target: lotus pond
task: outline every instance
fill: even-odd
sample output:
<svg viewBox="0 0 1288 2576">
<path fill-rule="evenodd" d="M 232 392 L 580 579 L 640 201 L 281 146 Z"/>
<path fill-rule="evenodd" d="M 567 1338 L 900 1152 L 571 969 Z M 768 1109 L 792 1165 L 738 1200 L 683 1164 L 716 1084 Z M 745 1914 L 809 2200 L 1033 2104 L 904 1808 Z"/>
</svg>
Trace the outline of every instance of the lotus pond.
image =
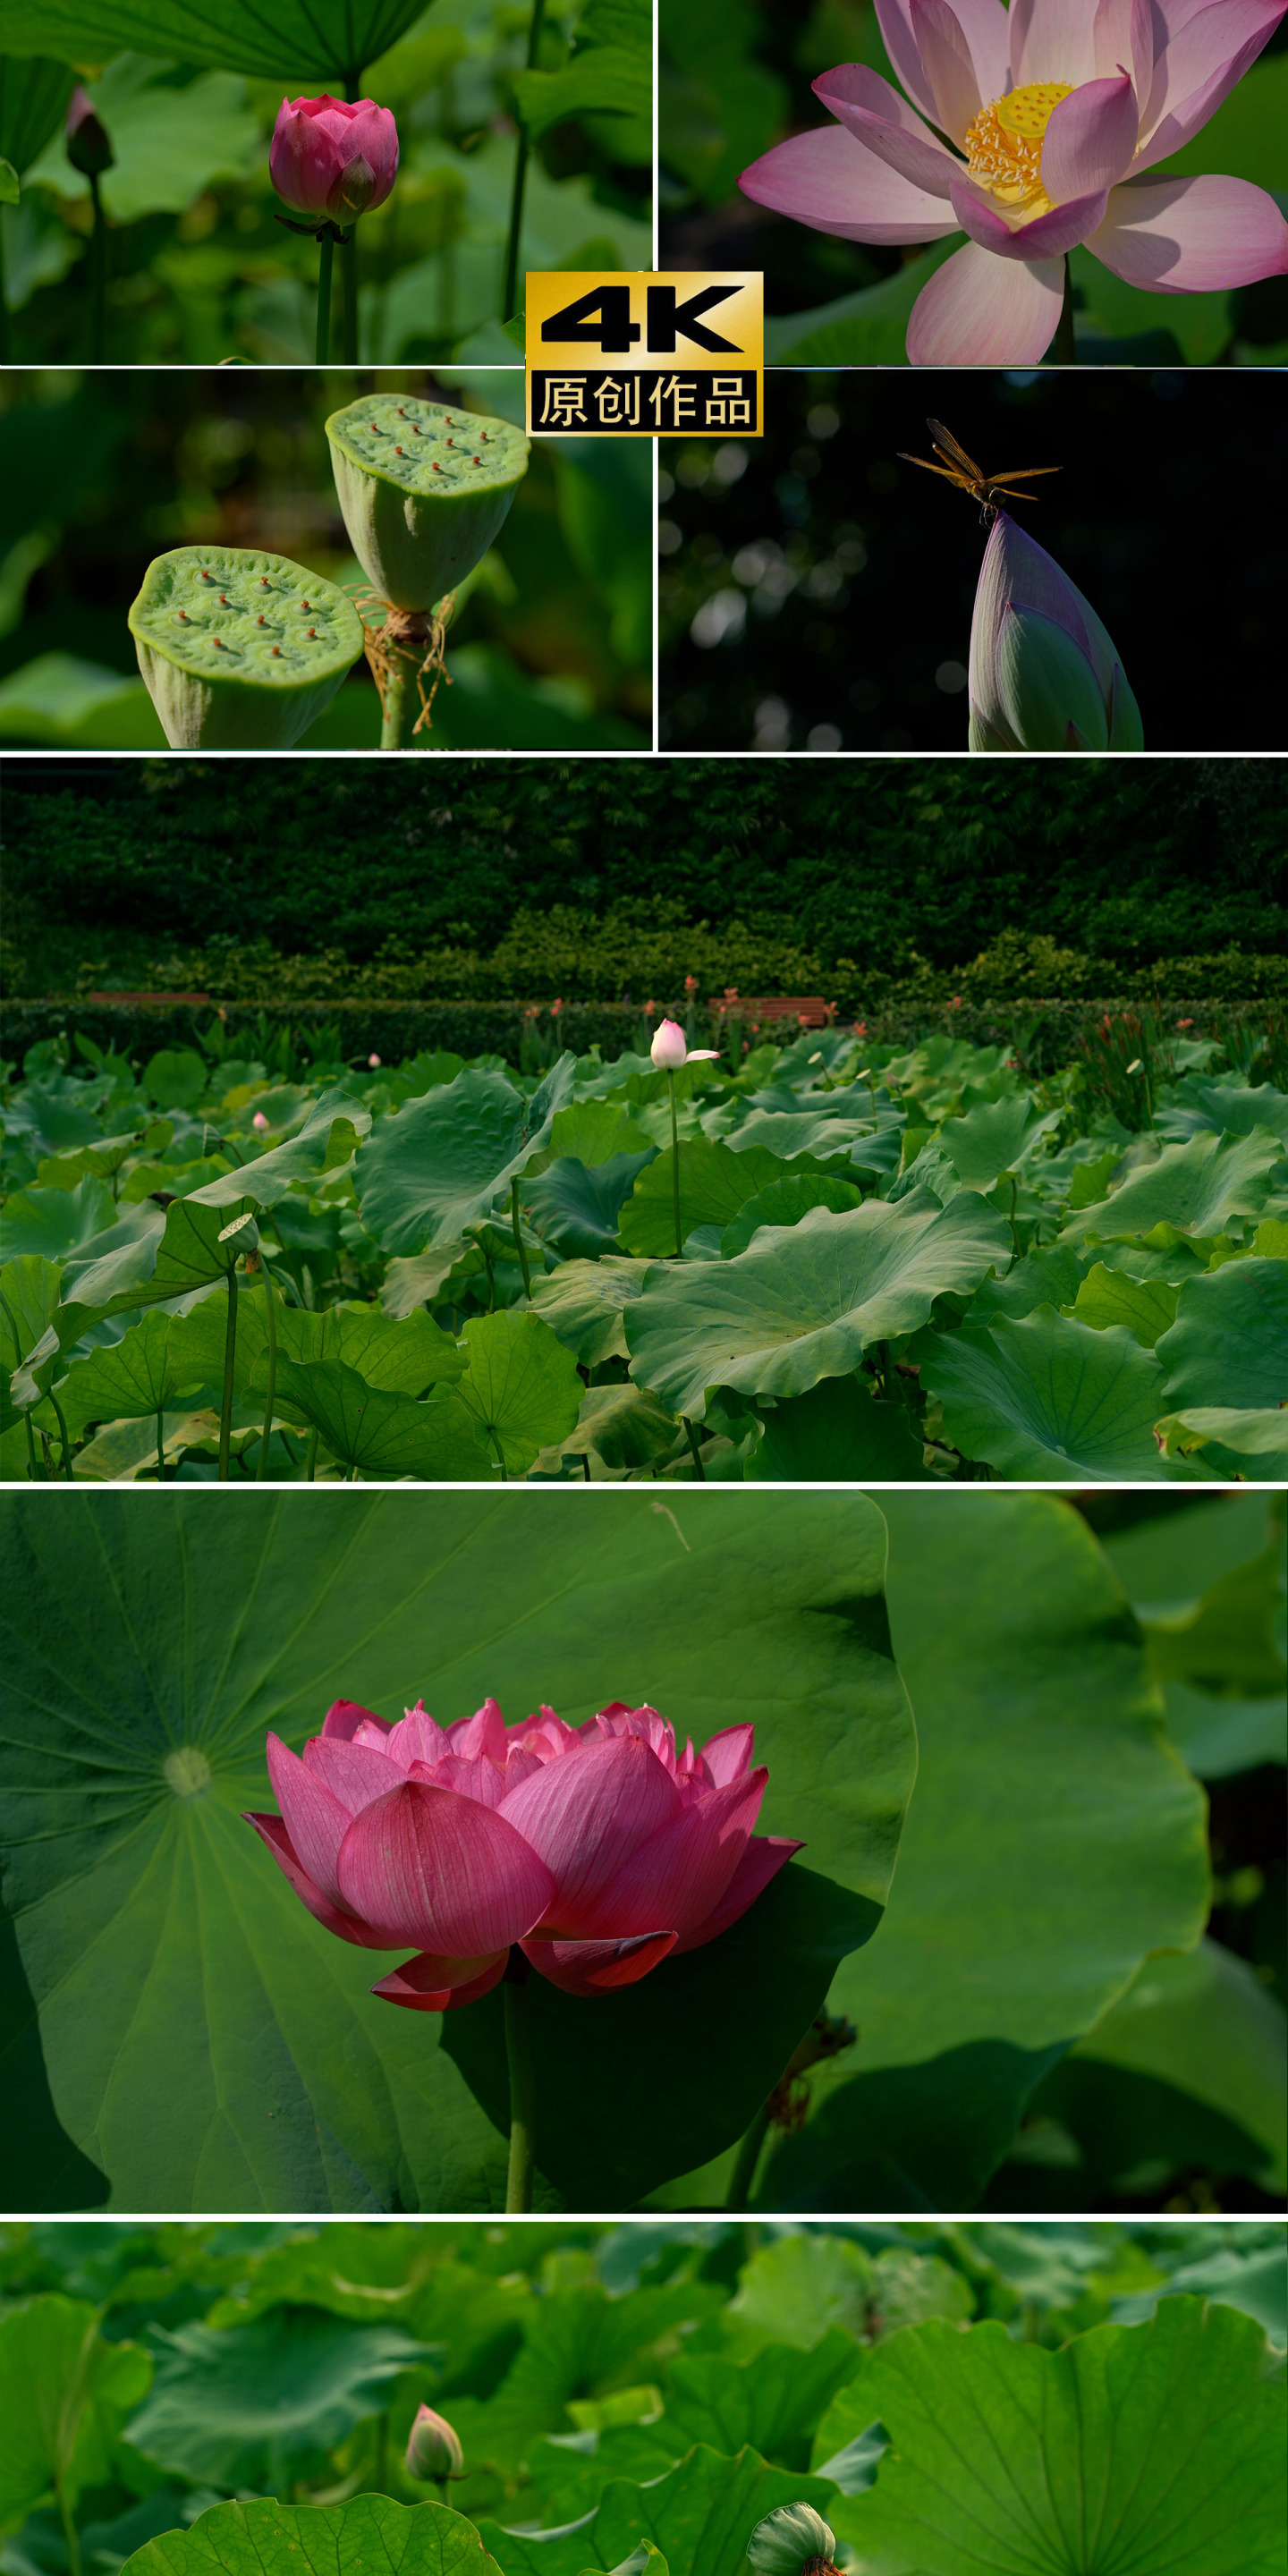
<svg viewBox="0 0 1288 2576">
<path fill-rule="evenodd" d="M 311 1057 L 263 1026 L 261 1054 L 235 1053 L 220 1018 L 144 1063 L 64 1039 L 38 1044 L 4 1089 L 3 1333 L 9 1385 L 0 1459 L 7 1479 L 430 1480 L 1276 1481 L 1288 1465 L 1288 1093 L 1268 1078 L 1269 1044 L 1243 1026 L 1224 1039 L 1176 1035 L 1141 1059 L 1126 1020 L 1047 1079 L 1026 1079 L 1014 1054 L 937 1035 L 903 1052 L 830 1027 L 775 1046 L 719 1022 L 720 1053 L 668 1075 L 643 1054 L 552 1058 L 557 1017 L 525 1046 L 530 1069 L 438 1052 L 392 1067 L 342 1062 L 336 1033 L 314 1032 Z"/>
<path fill-rule="evenodd" d="M 1095 2564 L 1198 2576 L 1271 2576 L 1282 2548 L 1283 2227 L 1136 2222 L 1114 2226 L 846 2225 L 834 2231 L 706 2223 L 648 2226 L 9 2226 L 0 2232 L 0 2385 L 14 2435 L 3 2488 L 10 2576 L 71 2576 L 79 2565 L 140 2576 L 204 2576 L 253 2564 L 273 2576 L 385 2563 L 414 2576 L 471 2568 L 487 2576 L 574 2576 L 624 2564 L 656 2576 L 731 2576 L 802 2560 L 765 2554 L 822 2525 L 840 2568 L 956 2576 L 988 2538 L 996 2567 L 1085 2570 L 1078 2529 L 1092 2513 L 1118 2554 Z M 417 2408 L 428 2403 L 458 2438 L 463 2465 L 441 2481 L 411 2474 L 403 2458 Z"/>
</svg>

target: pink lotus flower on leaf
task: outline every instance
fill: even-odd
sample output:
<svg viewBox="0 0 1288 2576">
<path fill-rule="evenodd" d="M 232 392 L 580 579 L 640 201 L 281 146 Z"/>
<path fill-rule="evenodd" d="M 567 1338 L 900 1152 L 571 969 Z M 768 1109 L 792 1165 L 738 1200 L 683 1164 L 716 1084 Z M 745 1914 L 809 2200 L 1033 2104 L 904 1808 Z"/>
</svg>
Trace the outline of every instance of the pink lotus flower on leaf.
<svg viewBox="0 0 1288 2576">
<path fill-rule="evenodd" d="M 925 243 L 964 228 L 969 237 L 922 289 L 908 322 L 907 355 L 913 364 L 1031 364 L 1045 355 L 1061 318 L 1067 252 L 1081 243 L 1129 286 L 1177 295 L 1229 288 L 1288 271 L 1288 225 L 1269 193 L 1236 177 L 1146 175 L 1201 129 L 1254 61 L 1284 15 L 1285 0 L 1010 0 L 874 0 L 882 38 L 905 95 L 863 64 L 838 66 L 812 85 L 838 123 L 787 139 L 743 172 L 739 184 L 752 199 L 824 232 L 875 245 Z"/>
<path fill-rule="evenodd" d="M 415 2009 L 439 2011 L 468 2004 L 499 1982 L 516 1942 L 535 1971 L 569 1993 L 591 1997 L 636 1982 L 667 1956 L 703 1946 L 740 1918 L 801 1844 L 753 1835 L 768 1772 L 751 1767 L 753 1727 L 739 1724 L 679 1753 L 671 1726 L 652 1709 L 613 1704 L 576 1730 L 550 1709 L 509 1728 L 491 1698 L 474 1716 L 442 1728 L 419 1704 L 393 1725 L 353 1703 L 337 1702 L 300 1758 L 270 1732 L 267 1767 L 282 1816 L 248 1815 L 308 1910 L 338 1937 L 373 1949 L 413 1946 L 417 1954 L 374 1986 L 377 1996 Z"/>
<path fill-rule="evenodd" d="M 315 99 L 282 100 L 270 146 L 270 177 L 278 196 L 295 212 L 344 224 L 382 204 L 390 195 L 399 168 L 399 142 L 394 114 L 369 100 L 350 104 L 325 95 Z"/>
<path fill-rule="evenodd" d="M 688 1047 L 684 1029 L 675 1021 L 664 1016 L 651 1041 L 650 1054 L 655 1068 L 673 1072 L 683 1067 L 686 1062 L 719 1060 L 719 1050 Z"/>
<path fill-rule="evenodd" d="M 1140 751 L 1144 733 L 1138 707 L 1112 640 L 1092 607 L 1051 556 L 1001 511 L 985 548 L 975 599 L 969 662 L 969 743 L 972 751 Z"/>
</svg>

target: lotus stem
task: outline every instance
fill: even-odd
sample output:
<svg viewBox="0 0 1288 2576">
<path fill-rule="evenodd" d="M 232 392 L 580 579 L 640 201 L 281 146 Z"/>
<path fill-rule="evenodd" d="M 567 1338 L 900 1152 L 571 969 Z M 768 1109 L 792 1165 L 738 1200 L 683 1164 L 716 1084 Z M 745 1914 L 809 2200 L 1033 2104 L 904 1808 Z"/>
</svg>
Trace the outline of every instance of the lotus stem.
<svg viewBox="0 0 1288 2576">
<path fill-rule="evenodd" d="M 511 1209 L 513 1233 L 523 1279 L 525 1297 L 531 1298 L 531 1280 L 528 1258 L 521 1231 L 518 1192 L 518 1175 L 512 1177 L 511 1192 Z"/>
<path fill-rule="evenodd" d="M 315 1480 L 316 1462 L 319 1437 L 318 1429 L 315 1425 L 310 1434 L 307 1453 L 306 1480 L 311 1485 Z"/>
<path fill-rule="evenodd" d="M 5 278 L 3 219 L 0 215 L 0 364 L 8 364 L 10 356 L 10 327 Z"/>
<path fill-rule="evenodd" d="M 164 1411 L 162 1405 L 158 1405 L 156 1415 L 157 1470 L 159 1483 L 165 1483 L 164 1428 Z"/>
<path fill-rule="evenodd" d="M 237 1286 L 235 1263 L 229 1267 L 227 1274 L 227 1320 L 217 1470 L 217 1482 L 229 1480 L 231 1427 L 237 1320 Z"/>
<path fill-rule="evenodd" d="M 320 233 L 316 320 L 315 361 L 321 367 L 329 362 L 334 243 L 334 234 L 328 229 Z"/>
<path fill-rule="evenodd" d="M 104 364 L 106 351 L 106 229 L 98 174 L 92 174 L 89 179 L 93 208 L 93 220 L 89 256 L 90 312 L 90 356 L 92 365 Z"/>
<path fill-rule="evenodd" d="M 434 643 L 435 628 L 432 615 L 390 608 L 378 637 L 378 654 L 372 665 L 381 697 L 383 718 L 380 747 L 383 752 L 414 749 L 414 732 L 423 707 L 417 680 Z"/>
<path fill-rule="evenodd" d="M 514 177 L 503 280 L 501 319 L 503 323 L 515 314 L 517 307 L 517 284 L 529 140 L 526 124 L 515 108 L 518 129 Z M 532 70 L 536 66 L 544 15 L 545 0 L 534 0 L 526 56 L 526 67 Z"/>
<path fill-rule="evenodd" d="M 681 1418 L 693 1458 L 696 1480 L 705 1482 L 705 1472 L 702 1461 L 697 1437 L 692 1421 L 686 1416 Z"/>
<path fill-rule="evenodd" d="M 265 1313 L 268 1349 L 267 1390 L 259 1456 L 256 1469 L 256 1483 L 263 1480 L 266 1466 L 274 1405 L 277 1350 L 276 1337 L 276 1304 L 271 1274 L 261 1248 L 260 1264 L 265 1290 Z"/>
<path fill-rule="evenodd" d="M 55 2478 L 55 2491 L 59 2513 L 65 2537 L 70 2576 L 81 2576 L 81 2557 L 79 2537 L 73 2517 L 68 2507 L 61 2476 Z"/>
<path fill-rule="evenodd" d="M 674 1216 L 677 1260 L 682 1257 L 682 1242 L 678 1129 L 674 1069 L 668 1069 L 673 1160 Z"/>
<path fill-rule="evenodd" d="M 723 2205 L 730 2210 L 744 2210 L 748 2208 L 756 2171 L 770 2124 L 770 2106 L 767 2100 L 760 2108 L 740 2143 Z"/>
<path fill-rule="evenodd" d="M 503 1985 L 506 2048 L 510 2095 L 510 2134 L 505 2213 L 525 2213 L 531 2210 L 535 2154 L 535 2080 L 530 2001 L 527 1991 L 528 1963 L 516 1947 L 511 1953 Z"/>
<path fill-rule="evenodd" d="M 62 1409 L 56 1396 L 51 1389 L 49 1399 L 57 1420 L 62 1447 L 64 1476 L 67 1481 L 73 1480 L 68 1429 Z"/>
<path fill-rule="evenodd" d="M 1074 366 L 1077 362 L 1074 323 L 1073 288 L 1069 256 L 1066 252 L 1064 260 L 1064 288 L 1061 312 L 1049 354 L 1056 366 Z"/>
<path fill-rule="evenodd" d="M 350 224 L 347 234 L 341 235 L 343 300 L 342 326 L 345 364 L 357 365 L 359 355 L 358 275 L 356 237 L 356 224 Z"/>
<path fill-rule="evenodd" d="M 33 1482 L 42 1481 L 38 1472 L 38 1462 L 35 1443 L 35 1437 L 29 1409 L 24 1415 L 27 1439 L 28 1465 L 28 1479 Z"/>
</svg>

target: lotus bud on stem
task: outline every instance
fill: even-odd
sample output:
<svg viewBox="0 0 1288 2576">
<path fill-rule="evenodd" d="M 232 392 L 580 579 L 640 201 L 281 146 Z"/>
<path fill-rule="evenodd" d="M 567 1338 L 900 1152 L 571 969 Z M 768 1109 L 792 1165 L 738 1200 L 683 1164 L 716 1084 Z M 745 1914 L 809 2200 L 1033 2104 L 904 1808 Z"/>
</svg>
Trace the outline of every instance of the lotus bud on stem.
<svg viewBox="0 0 1288 2576">
<path fill-rule="evenodd" d="M 106 340 L 106 225 L 100 190 L 100 179 L 114 164 L 115 156 L 108 136 L 84 87 L 76 86 L 69 104 L 66 121 L 65 148 L 70 165 L 89 180 L 94 215 L 89 254 L 90 316 L 90 362 L 96 365 L 104 363 Z"/>
<path fill-rule="evenodd" d="M 535 2158 L 536 2097 L 530 1998 L 527 1992 L 530 1965 L 518 1944 L 512 1947 L 503 1980 L 505 2034 L 510 2096 L 510 2136 L 505 2209 L 507 2214 L 528 2212 L 531 2208 Z"/>
<path fill-rule="evenodd" d="M 801 2502 L 778 2508 L 758 2524 L 747 2544 L 746 2557 L 758 2576 L 838 2576 L 833 2563 L 837 2544 L 833 2531 L 813 2507 Z"/>
<path fill-rule="evenodd" d="M 442 2502 L 446 2502 L 446 2487 L 449 2481 L 462 2478 L 464 2474 L 462 2446 L 458 2434 L 448 2421 L 427 2405 L 421 2404 L 413 2422 L 407 2446 L 405 2464 L 408 2475 L 416 2480 L 437 2484 Z"/>
</svg>

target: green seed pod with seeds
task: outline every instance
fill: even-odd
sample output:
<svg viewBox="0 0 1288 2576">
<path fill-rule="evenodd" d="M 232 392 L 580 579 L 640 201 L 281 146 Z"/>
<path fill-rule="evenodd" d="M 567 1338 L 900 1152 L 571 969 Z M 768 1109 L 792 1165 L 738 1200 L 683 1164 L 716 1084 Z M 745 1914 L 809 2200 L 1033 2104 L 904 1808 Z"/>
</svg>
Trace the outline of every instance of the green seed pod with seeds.
<svg viewBox="0 0 1288 2576">
<path fill-rule="evenodd" d="M 363 650 L 362 622 L 349 598 L 334 584 L 277 554 L 215 546 L 188 546 L 153 559 L 129 615 L 139 666 L 171 748 L 282 749 L 291 748 L 331 700 Z"/>
<path fill-rule="evenodd" d="M 398 609 L 426 613 L 481 560 L 501 528 L 528 463 L 529 441 L 510 423 L 436 405 L 409 395 L 368 396 L 331 415 L 325 423 L 341 510 L 355 554 L 380 597 Z"/>
</svg>

